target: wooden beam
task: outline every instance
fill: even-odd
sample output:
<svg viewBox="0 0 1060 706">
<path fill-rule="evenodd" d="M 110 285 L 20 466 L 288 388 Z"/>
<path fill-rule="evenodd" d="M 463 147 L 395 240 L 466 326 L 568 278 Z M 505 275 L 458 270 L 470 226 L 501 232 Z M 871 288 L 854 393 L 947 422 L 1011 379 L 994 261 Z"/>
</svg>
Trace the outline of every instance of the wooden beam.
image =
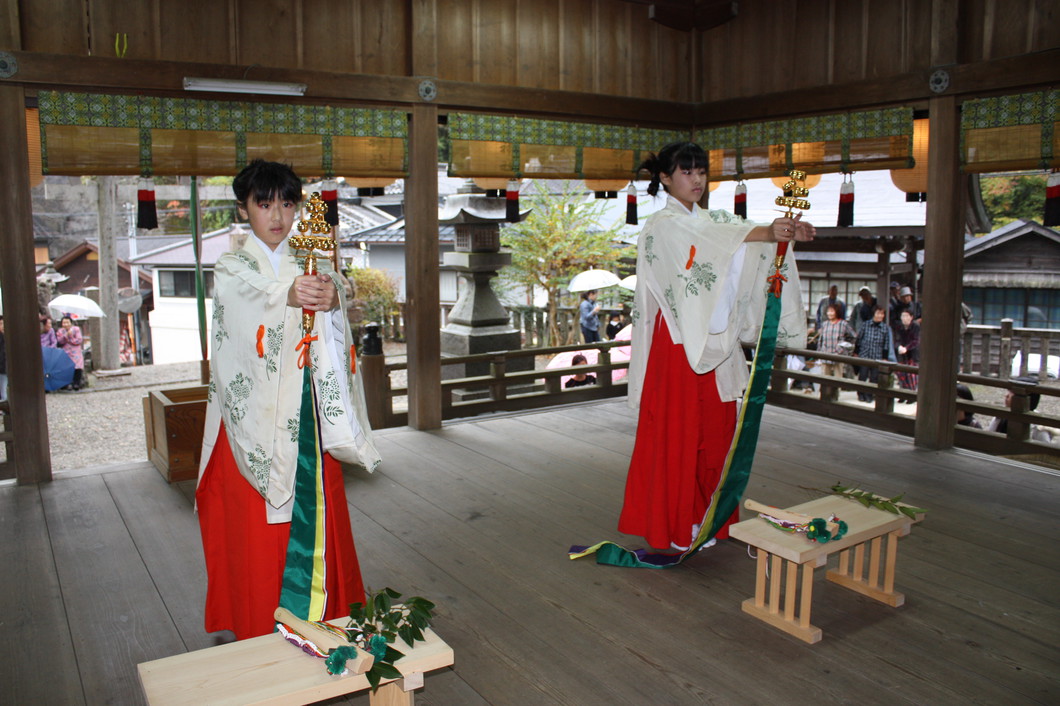
<svg viewBox="0 0 1060 706">
<path fill-rule="evenodd" d="M 927 219 L 925 229 L 923 292 L 923 318 L 921 327 L 919 393 L 914 439 L 915 445 L 930 449 L 944 449 L 953 447 L 956 418 L 955 396 L 958 366 L 958 346 L 963 267 L 965 174 L 960 172 L 960 115 L 955 95 L 932 99 L 930 106 L 930 129 Z"/>
<path fill-rule="evenodd" d="M 739 121 L 773 119 L 798 115 L 819 114 L 925 102 L 936 96 L 930 89 L 929 80 L 934 69 L 927 69 L 890 77 L 769 94 L 695 105 L 694 118 L 696 127 L 731 124 Z M 949 86 L 942 95 L 957 96 L 963 99 L 994 93 L 1015 92 L 1060 84 L 1060 48 L 1046 51 L 968 64 L 944 66 L 949 75 Z"/>
<path fill-rule="evenodd" d="M 523 88 L 434 79 L 438 96 L 433 102 L 442 110 L 476 110 L 495 112 L 665 127 L 687 130 L 692 118 L 692 104 L 568 91 Z M 11 52 L 18 61 L 19 72 L 0 83 L 20 83 L 27 88 L 120 93 L 144 92 L 183 97 L 204 97 L 208 94 L 189 93 L 183 89 L 183 78 L 187 76 L 235 79 L 243 78 L 248 69 L 235 65 L 123 59 L 98 56 L 74 56 L 26 52 Z M 426 74 L 411 77 L 356 74 L 259 67 L 253 67 L 248 77 L 255 80 L 307 83 L 306 98 L 240 95 L 236 99 L 291 103 L 366 104 L 406 107 L 420 103 L 419 86 Z M 414 57 L 430 66 L 425 48 Z"/>
<path fill-rule="evenodd" d="M 412 107 L 409 130 L 409 176 L 406 182 L 405 201 L 406 235 L 406 324 L 408 375 L 408 425 L 420 430 L 440 428 L 442 416 L 441 393 L 439 294 L 438 155 L 438 108 L 432 104 L 420 104 Z"/>
<path fill-rule="evenodd" d="M 719 26 L 735 18 L 738 13 L 738 3 L 733 0 L 709 0 L 701 3 L 690 3 L 679 5 L 659 3 L 649 4 L 648 15 L 650 19 L 664 26 L 681 31 L 706 30 Z"/>
<path fill-rule="evenodd" d="M 0 85 L 0 122 L 5 126 L 0 135 L 0 206 L 0 210 L 5 216 L 5 225 L 0 231 L 0 280 L 3 284 L 3 302 L 12 428 L 14 435 L 13 459 L 17 480 L 21 484 L 51 481 L 51 468 L 41 349 L 39 343 L 40 326 L 35 271 L 24 91 L 21 86 Z"/>
<path fill-rule="evenodd" d="M 687 129 L 691 123 L 699 127 L 740 122 L 925 102 L 934 96 L 928 85 L 932 70 L 922 70 L 892 77 L 817 87 L 710 103 L 684 103 L 577 92 L 436 80 L 437 98 L 433 101 L 442 110 L 473 110 Z M 237 65 L 121 59 L 99 56 L 75 56 L 13 51 L 20 70 L 5 82 L 21 83 L 27 87 L 126 93 L 145 92 L 188 97 L 181 84 L 185 76 L 240 79 L 248 69 Z M 423 76 L 385 76 L 259 67 L 252 67 L 250 79 L 308 83 L 305 99 L 283 98 L 283 102 L 409 106 L 420 102 L 418 90 Z M 951 84 L 944 94 L 970 97 L 1060 84 L 1060 48 L 1041 52 L 968 64 L 946 66 Z M 430 67 L 425 50 L 414 57 Z"/>
</svg>

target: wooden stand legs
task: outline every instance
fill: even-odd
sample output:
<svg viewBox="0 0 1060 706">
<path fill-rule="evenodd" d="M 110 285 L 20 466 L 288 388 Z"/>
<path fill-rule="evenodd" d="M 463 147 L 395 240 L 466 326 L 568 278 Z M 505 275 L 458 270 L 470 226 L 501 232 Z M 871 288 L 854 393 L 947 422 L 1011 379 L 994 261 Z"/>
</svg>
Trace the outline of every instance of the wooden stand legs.
<svg viewBox="0 0 1060 706">
<path fill-rule="evenodd" d="M 741 606 L 744 611 L 773 626 L 810 644 L 822 640 L 822 630 L 810 623 L 814 569 L 827 563 L 827 556 L 821 556 L 800 565 L 758 548 L 755 596 L 744 601 Z M 839 569 L 827 571 L 826 577 L 829 581 L 894 607 L 904 605 L 905 596 L 894 590 L 894 583 L 898 538 L 908 533 L 908 528 L 891 531 L 887 536 L 886 553 L 883 552 L 883 535 L 839 552 Z M 881 559 L 883 571 L 883 580 L 881 585 L 880 578 Z M 866 568 L 866 547 L 870 549 Z M 798 575 L 801 566 L 801 581 Z"/>
<path fill-rule="evenodd" d="M 741 606 L 744 611 L 810 644 L 816 643 L 822 639 L 822 630 L 810 623 L 814 569 L 824 563 L 825 557 L 820 557 L 820 563 L 812 560 L 801 565 L 786 560 L 758 548 L 755 597 L 744 601 Z M 781 591 L 782 581 L 784 585 L 783 607 L 781 603 Z M 798 574 L 800 566 L 802 571 L 801 583 Z M 796 602 L 798 602 L 798 611 L 796 615 Z"/>
<path fill-rule="evenodd" d="M 883 560 L 883 585 L 879 582 L 883 536 L 876 537 L 867 542 L 840 552 L 838 569 L 827 571 L 826 578 L 830 581 L 884 603 L 893 607 L 898 607 L 904 604 L 905 599 L 904 594 L 894 591 L 894 583 L 898 538 L 908 533 L 908 529 L 902 530 L 891 531 L 887 536 L 886 554 Z M 870 548 L 868 575 L 866 579 L 864 571 L 865 551 L 867 544 Z M 851 562 L 851 551 L 853 551 L 853 562 Z"/>
</svg>

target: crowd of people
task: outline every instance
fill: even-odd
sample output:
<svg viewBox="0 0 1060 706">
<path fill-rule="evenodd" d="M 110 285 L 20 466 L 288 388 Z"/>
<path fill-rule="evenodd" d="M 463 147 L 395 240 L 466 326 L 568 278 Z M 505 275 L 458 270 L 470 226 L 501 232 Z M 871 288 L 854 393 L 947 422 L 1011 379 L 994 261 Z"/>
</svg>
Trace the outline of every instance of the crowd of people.
<svg viewBox="0 0 1060 706">
<path fill-rule="evenodd" d="M 887 306 L 881 305 L 870 288 L 866 286 L 860 288 L 857 302 L 850 306 L 839 296 L 838 285 L 832 283 L 827 295 L 818 302 L 816 313 L 816 327 L 812 339 L 817 350 L 823 353 L 849 355 L 870 360 L 883 360 L 914 367 L 918 366 L 921 316 L 921 303 L 915 299 L 911 288 L 892 281 Z M 876 366 L 857 366 L 849 373 L 860 380 L 875 384 L 879 378 Z M 917 373 L 902 369 L 896 375 L 900 388 L 915 392 L 918 382 Z M 823 374 L 835 376 L 846 376 L 846 364 L 823 359 L 819 361 Z M 871 403 L 875 399 L 871 393 L 858 391 L 858 400 Z"/>
<path fill-rule="evenodd" d="M 52 318 L 46 314 L 40 314 L 40 343 L 43 348 L 60 349 L 68 356 L 73 366 L 73 376 L 70 382 L 59 389 L 66 391 L 78 391 L 85 385 L 84 372 L 84 336 L 82 331 L 70 314 L 65 314 L 60 318 L 59 327 L 55 328 Z"/>
</svg>

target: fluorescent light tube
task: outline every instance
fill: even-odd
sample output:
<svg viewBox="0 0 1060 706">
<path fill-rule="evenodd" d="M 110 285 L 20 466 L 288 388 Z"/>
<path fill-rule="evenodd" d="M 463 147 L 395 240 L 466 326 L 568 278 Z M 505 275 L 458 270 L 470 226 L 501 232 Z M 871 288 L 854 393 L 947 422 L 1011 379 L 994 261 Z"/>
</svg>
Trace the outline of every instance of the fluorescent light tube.
<svg viewBox="0 0 1060 706">
<path fill-rule="evenodd" d="M 184 90 L 231 93 L 283 95 L 298 96 L 304 95 L 307 88 L 307 84 L 297 83 L 271 82 L 246 80 L 184 77 L 183 82 Z"/>
</svg>

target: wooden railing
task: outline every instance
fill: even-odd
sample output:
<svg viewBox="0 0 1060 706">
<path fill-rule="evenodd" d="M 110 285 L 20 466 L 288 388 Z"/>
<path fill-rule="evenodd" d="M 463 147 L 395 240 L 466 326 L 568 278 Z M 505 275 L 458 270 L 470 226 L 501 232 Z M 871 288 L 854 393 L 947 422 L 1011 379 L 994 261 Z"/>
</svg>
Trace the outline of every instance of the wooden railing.
<svg viewBox="0 0 1060 706">
<path fill-rule="evenodd" d="M 489 363 L 489 374 L 444 380 L 442 384 L 442 418 L 446 420 L 504 411 L 515 411 L 620 396 L 626 394 L 626 380 L 612 382 L 612 371 L 628 368 L 628 361 L 612 361 L 611 349 L 629 345 L 628 340 L 508 351 L 446 358 L 441 363 L 446 366 Z M 768 400 L 771 404 L 913 437 L 916 417 L 894 411 L 897 400 L 916 402 L 917 392 L 896 387 L 895 372 L 918 372 L 913 366 L 802 349 L 777 348 Z M 1060 447 L 1030 440 L 1030 424 L 1060 429 L 1060 418 L 1028 411 L 1030 394 L 1060 398 L 1060 387 L 1022 382 L 1006 378 L 963 373 L 957 379 L 963 383 L 1004 389 L 1013 393 L 1012 407 L 1008 407 L 956 399 L 956 408 L 977 416 L 984 424 L 994 417 L 1008 420 L 1008 432 L 1004 435 L 958 425 L 955 432 L 956 446 L 1003 455 L 1023 454 L 1060 456 Z M 372 427 L 383 428 L 407 424 L 407 365 L 403 360 L 387 359 L 380 353 L 360 356 Z M 878 375 L 876 384 L 855 379 L 786 369 L 787 355 L 876 369 Z M 530 357 L 550 357 L 562 352 L 588 349 L 600 350 L 600 358 L 596 365 L 551 369 L 516 370 L 513 361 Z M 597 384 L 568 390 L 561 387 L 561 378 L 577 371 L 597 375 Z M 840 391 L 870 394 L 875 398 L 871 408 L 841 401 Z M 790 389 L 793 381 L 811 383 L 819 388 L 815 394 Z"/>
<path fill-rule="evenodd" d="M 505 308 L 510 317 L 511 325 L 520 332 L 523 348 L 540 348 L 548 345 L 548 319 L 546 310 L 539 307 L 509 306 Z M 567 307 L 557 310 L 557 327 L 561 340 L 577 339 L 580 335 L 579 312 L 577 308 Z M 403 304 L 398 310 L 391 312 L 381 324 L 381 336 L 388 341 L 405 341 L 405 320 Z M 623 313 L 620 308 L 602 308 L 599 314 L 601 333 L 604 329 L 611 313 Z M 442 304 L 440 310 L 440 327 L 447 325 L 452 305 Z"/>
<path fill-rule="evenodd" d="M 1003 380 L 1013 377 L 1012 362 L 1016 355 L 1020 353 L 1020 365 L 1016 375 L 1025 377 L 1030 376 L 1043 381 L 1047 379 L 1047 367 L 1048 355 L 1060 356 L 1060 330 L 1027 328 L 1015 328 L 1011 319 L 1001 319 L 1001 325 L 996 327 L 976 325 L 969 325 L 962 338 L 962 370 L 966 373 L 976 373 L 983 376 L 996 377 Z M 1031 356 L 1037 356 L 1034 367 L 1030 365 Z"/>
<path fill-rule="evenodd" d="M 917 402 L 917 392 L 895 387 L 895 372 L 917 372 L 917 367 L 894 363 L 801 349 L 777 348 L 770 390 L 766 398 L 771 404 L 910 436 L 914 435 L 915 417 L 895 412 L 896 401 Z M 1007 433 L 1003 435 L 960 425 L 956 426 L 955 441 L 957 446 L 990 453 L 1007 455 L 1022 454 L 1060 456 L 1060 446 L 1030 441 L 1030 424 L 1060 429 L 1060 418 L 1028 412 L 1030 394 L 1060 398 L 1060 387 L 962 373 L 957 376 L 958 381 L 965 384 L 1001 388 L 1013 393 L 1012 407 L 1007 407 L 962 400 L 955 395 L 957 409 L 979 416 L 981 423 L 993 417 L 1008 420 Z M 788 354 L 801 357 L 872 368 L 879 372 L 876 384 L 848 378 L 787 369 L 786 362 Z M 871 394 L 874 399 L 872 408 L 844 403 L 838 398 L 841 390 Z M 818 386 L 818 394 L 807 394 L 805 390 L 791 390 L 791 381 L 801 381 Z"/>
<path fill-rule="evenodd" d="M 611 349 L 630 346 L 629 341 L 605 341 L 599 343 L 537 348 L 443 358 L 442 363 L 445 367 L 477 363 L 489 363 L 489 374 L 442 380 L 442 419 L 446 420 L 502 411 L 516 411 L 626 395 L 626 380 L 612 381 L 612 372 L 629 368 L 627 360 L 612 360 Z M 374 428 L 407 425 L 407 383 L 398 381 L 407 380 L 407 362 L 386 359 L 381 355 L 361 355 L 361 363 L 370 422 Z M 597 364 L 549 369 L 509 370 L 512 361 L 532 357 L 551 357 L 562 352 L 599 350 Z M 561 378 L 576 373 L 596 375 L 596 384 L 567 389 L 561 387 Z"/>
</svg>

